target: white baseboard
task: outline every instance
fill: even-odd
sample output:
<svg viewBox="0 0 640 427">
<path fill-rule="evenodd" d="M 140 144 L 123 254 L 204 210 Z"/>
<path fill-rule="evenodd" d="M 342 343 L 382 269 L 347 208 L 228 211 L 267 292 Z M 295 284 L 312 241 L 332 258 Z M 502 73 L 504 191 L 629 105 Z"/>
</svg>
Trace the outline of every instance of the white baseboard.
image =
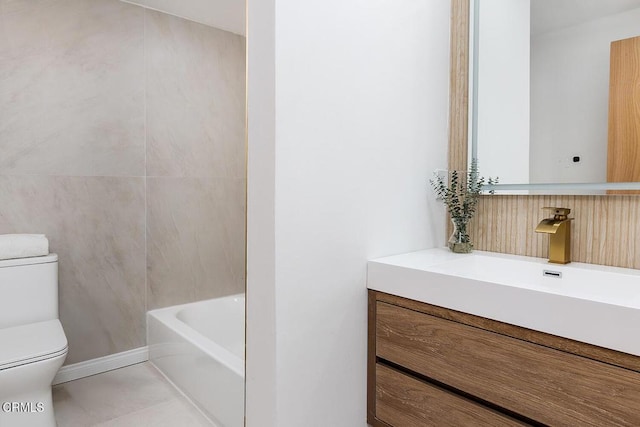
<svg viewBox="0 0 640 427">
<path fill-rule="evenodd" d="M 135 349 L 73 364 L 62 367 L 58 372 L 53 381 L 53 385 L 62 383 L 82 378 L 120 368 L 149 360 L 149 351 L 147 346 L 143 346 Z"/>
</svg>

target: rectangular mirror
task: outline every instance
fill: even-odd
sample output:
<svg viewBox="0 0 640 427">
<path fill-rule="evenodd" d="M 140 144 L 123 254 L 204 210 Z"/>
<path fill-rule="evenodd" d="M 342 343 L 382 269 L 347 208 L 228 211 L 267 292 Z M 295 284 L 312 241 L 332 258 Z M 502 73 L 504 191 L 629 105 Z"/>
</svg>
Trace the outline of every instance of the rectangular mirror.
<svg viewBox="0 0 640 427">
<path fill-rule="evenodd" d="M 640 24 L 640 0 L 476 0 L 471 2 L 470 118 L 469 159 L 478 157 L 481 175 L 499 178 L 500 184 L 492 188 L 501 193 L 540 194 L 603 194 L 640 189 Z"/>
</svg>

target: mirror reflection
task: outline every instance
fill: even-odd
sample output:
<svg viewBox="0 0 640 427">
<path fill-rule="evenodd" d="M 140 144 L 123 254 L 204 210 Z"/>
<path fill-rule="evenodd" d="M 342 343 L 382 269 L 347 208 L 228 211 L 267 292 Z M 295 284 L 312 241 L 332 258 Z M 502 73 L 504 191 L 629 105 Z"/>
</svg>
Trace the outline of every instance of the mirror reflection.
<svg viewBox="0 0 640 427">
<path fill-rule="evenodd" d="M 592 183 L 640 181 L 640 21 L 640 0 L 477 0 L 475 6 L 472 74 L 474 95 L 471 156 L 479 159 L 481 173 L 485 176 L 498 176 L 501 184 L 544 183 Z"/>
</svg>

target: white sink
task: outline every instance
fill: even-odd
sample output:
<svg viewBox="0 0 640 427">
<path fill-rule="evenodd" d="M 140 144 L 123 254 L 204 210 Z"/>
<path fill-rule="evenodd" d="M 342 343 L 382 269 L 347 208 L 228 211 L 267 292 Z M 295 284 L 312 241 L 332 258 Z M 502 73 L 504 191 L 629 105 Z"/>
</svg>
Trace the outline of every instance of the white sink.
<svg viewBox="0 0 640 427">
<path fill-rule="evenodd" d="M 470 254 L 455 254 L 445 249 L 438 248 L 373 260 L 368 263 L 368 288 L 560 336 L 640 356 L 640 270 L 610 267 L 579 263 L 564 265 L 551 264 L 544 259 L 476 251 Z"/>
</svg>

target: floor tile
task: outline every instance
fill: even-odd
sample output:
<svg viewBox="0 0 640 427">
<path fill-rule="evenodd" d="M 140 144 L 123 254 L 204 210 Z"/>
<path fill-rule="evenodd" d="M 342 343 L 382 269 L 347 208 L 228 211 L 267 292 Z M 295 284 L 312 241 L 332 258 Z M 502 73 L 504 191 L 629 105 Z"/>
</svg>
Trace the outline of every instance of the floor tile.
<svg viewBox="0 0 640 427">
<path fill-rule="evenodd" d="M 58 427 L 125 426 L 211 426 L 207 419 L 180 394 L 151 364 L 147 362 L 58 385 L 53 388 L 54 408 Z"/>
<path fill-rule="evenodd" d="M 130 414 L 120 417 L 98 425 L 100 427 L 132 427 L 130 426 L 143 427 L 210 427 L 213 425 L 196 411 L 190 404 L 177 399 Z"/>
</svg>

